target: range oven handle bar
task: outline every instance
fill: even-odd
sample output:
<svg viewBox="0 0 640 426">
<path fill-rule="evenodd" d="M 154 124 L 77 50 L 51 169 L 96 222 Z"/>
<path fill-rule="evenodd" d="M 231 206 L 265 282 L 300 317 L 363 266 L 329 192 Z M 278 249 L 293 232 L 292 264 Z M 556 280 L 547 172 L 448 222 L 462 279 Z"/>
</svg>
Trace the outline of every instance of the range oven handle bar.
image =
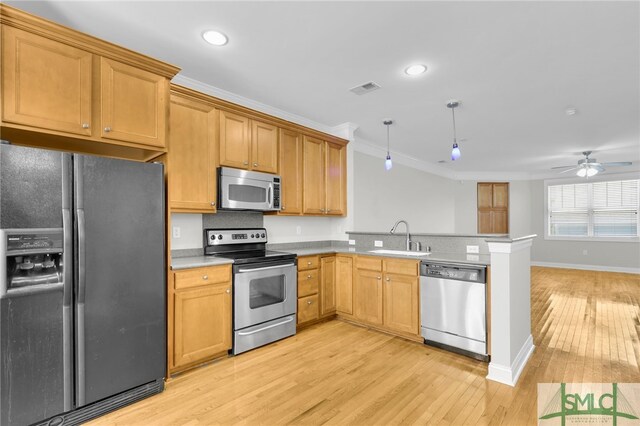
<svg viewBox="0 0 640 426">
<path fill-rule="evenodd" d="M 256 268 L 240 269 L 239 268 L 238 273 L 252 272 L 268 270 L 276 269 L 280 269 L 286 267 L 292 267 L 296 265 L 293 263 L 289 263 L 291 264 L 287 264 L 272 266 Z"/>
<path fill-rule="evenodd" d="M 276 327 L 286 324 L 294 320 L 291 316 L 284 321 L 264 327 L 259 329 L 246 332 L 239 332 L 238 334 L 242 336 L 252 335 L 253 334 L 257 333 Z"/>
</svg>

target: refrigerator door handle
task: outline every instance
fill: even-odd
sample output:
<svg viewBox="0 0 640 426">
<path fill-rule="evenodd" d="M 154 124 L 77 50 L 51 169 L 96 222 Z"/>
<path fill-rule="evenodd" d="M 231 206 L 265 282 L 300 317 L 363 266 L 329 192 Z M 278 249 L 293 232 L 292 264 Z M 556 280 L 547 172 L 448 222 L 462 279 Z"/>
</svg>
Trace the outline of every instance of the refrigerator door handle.
<svg viewBox="0 0 640 426">
<path fill-rule="evenodd" d="M 63 303 L 63 394 L 63 406 L 65 411 L 72 410 L 72 405 L 73 375 L 72 371 L 73 347 L 73 314 L 72 310 L 73 278 L 73 227 L 71 214 L 73 190 L 72 187 L 72 171 L 71 156 L 65 153 L 62 158 L 62 208 L 63 230 Z"/>
<path fill-rule="evenodd" d="M 74 184 L 75 182 L 74 195 L 76 212 L 77 260 L 76 267 L 77 273 L 76 304 L 76 396 L 76 407 L 84 406 L 86 397 L 85 356 L 85 306 L 86 274 L 86 244 L 85 223 L 84 200 L 84 185 L 83 176 L 84 160 L 83 156 L 77 155 L 74 158 Z"/>
</svg>

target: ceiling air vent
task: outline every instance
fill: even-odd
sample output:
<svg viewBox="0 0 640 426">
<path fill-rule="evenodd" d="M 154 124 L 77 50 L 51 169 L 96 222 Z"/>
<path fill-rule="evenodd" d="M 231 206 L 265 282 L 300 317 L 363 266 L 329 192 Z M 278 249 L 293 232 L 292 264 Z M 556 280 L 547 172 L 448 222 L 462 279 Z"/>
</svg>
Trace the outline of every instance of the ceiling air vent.
<svg viewBox="0 0 640 426">
<path fill-rule="evenodd" d="M 361 95 L 378 89 L 381 87 L 376 83 L 371 81 L 369 82 L 368 82 L 350 89 L 350 91 L 358 95 Z"/>
</svg>

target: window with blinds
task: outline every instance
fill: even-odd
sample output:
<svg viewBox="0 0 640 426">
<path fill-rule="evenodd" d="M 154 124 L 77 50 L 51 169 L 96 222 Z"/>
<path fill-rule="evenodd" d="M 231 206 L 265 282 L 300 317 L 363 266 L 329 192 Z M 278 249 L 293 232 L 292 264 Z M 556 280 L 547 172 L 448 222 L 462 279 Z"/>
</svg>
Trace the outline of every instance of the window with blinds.
<svg viewBox="0 0 640 426">
<path fill-rule="evenodd" d="M 638 220 L 640 180 L 631 180 L 609 181 L 548 186 L 548 235 L 561 237 L 639 237 L 639 218 Z"/>
</svg>

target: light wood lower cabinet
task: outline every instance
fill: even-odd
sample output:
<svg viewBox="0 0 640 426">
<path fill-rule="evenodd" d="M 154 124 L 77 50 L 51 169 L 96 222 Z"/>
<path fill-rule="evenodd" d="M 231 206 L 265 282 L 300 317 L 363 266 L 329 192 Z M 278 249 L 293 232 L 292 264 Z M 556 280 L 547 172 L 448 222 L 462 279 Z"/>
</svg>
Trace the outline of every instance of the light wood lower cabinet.
<svg viewBox="0 0 640 426">
<path fill-rule="evenodd" d="M 384 324 L 388 329 L 402 333 L 415 334 L 419 334 L 419 304 L 418 291 L 419 279 L 417 276 L 393 274 L 384 274 Z"/>
<path fill-rule="evenodd" d="M 231 269 L 229 265 L 215 267 L 197 268 L 173 272 L 170 288 L 169 319 L 169 368 L 170 372 L 180 371 L 190 366 L 196 365 L 219 355 L 224 355 L 232 346 L 232 296 Z"/>
<path fill-rule="evenodd" d="M 335 282 L 336 286 L 336 311 L 342 314 L 353 315 L 353 256 L 344 256 L 336 255 L 336 278 Z"/>
<path fill-rule="evenodd" d="M 355 316 L 358 320 L 375 325 L 383 325 L 383 297 L 382 274 L 380 271 L 376 271 L 357 269 L 355 278 L 354 299 Z"/>
<path fill-rule="evenodd" d="M 319 317 L 318 294 L 315 294 L 310 296 L 304 297 L 298 299 L 298 313 L 297 311 L 298 321 L 297 319 L 298 324 L 302 324 L 317 320 Z"/>
<path fill-rule="evenodd" d="M 321 298 L 320 309 L 320 316 L 323 317 L 334 314 L 336 311 L 336 257 L 333 256 L 321 258 L 321 283 L 320 294 Z"/>
</svg>

